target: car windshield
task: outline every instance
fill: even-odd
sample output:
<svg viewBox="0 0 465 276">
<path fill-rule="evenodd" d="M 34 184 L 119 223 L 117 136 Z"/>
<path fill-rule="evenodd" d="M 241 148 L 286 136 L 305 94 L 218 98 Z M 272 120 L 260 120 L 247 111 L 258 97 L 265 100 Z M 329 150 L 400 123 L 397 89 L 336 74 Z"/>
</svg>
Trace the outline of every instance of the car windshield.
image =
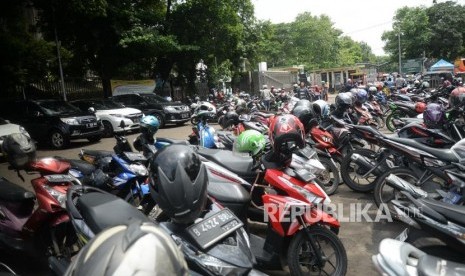
<svg viewBox="0 0 465 276">
<path fill-rule="evenodd" d="M 151 103 L 168 102 L 165 98 L 162 97 L 155 94 L 141 94 L 141 97 L 148 102 Z"/>
<path fill-rule="evenodd" d="M 63 115 L 79 113 L 80 111 L 78 108 L 64 101 L 45 101 L 43 102 L 39 102 L 40 107 L 41 107 L 46 114 L 51 115 Z"/>
<path fill-rule="evenodd" d="M 114 101 L 110 99 L 106 99 L 102 101 L 102 103 L 106 108 L 107 109 L 115 109 L 124 108 L 124 105 L 121 104 Z"/>
</svg>

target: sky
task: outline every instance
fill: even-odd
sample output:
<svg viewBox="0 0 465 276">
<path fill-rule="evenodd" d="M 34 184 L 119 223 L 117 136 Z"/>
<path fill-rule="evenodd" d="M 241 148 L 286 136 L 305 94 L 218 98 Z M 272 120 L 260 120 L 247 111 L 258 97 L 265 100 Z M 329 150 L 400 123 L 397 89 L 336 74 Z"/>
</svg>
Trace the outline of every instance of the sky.
<svg viewBox="0 0 465 276">
<path fill-rule="evenodd" d="M 384 43 L 381 39 L 382 33 L 387 30 L 392 30 L 392 20 L 397 9 L 405 6 L 414 7 L 423 5 L 428 7 L 432 5 L 433 0 L 326 0 L 251 0 L 254 5 L 256 18 L 262 20 L 269 20 L 273 23 L 288 23 L 294 21 L 297 15 L 304 12 L 309 12 L 313 15 L 327 14 L 333 22 L 335 27 L 343 31 L 345 35 L 349 36 L 356 41 L 364 41 L 371 47 L 374 54 L 379 55 L 385 55 L 383 48 Z M 457 0 L 458 4 L 465 5 L 465 0 Z"/>
</svg>

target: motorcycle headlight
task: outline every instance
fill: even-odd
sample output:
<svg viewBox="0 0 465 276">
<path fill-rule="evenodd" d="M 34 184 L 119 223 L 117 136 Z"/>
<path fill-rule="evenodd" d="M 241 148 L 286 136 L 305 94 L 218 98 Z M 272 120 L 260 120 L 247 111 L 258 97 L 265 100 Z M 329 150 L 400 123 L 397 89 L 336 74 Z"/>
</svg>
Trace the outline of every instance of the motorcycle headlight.
<svg viewBox="0 0 465 276">
<path fill-rule="evenodd" d="M 52 196 L 57 200 L 62 208 L 66 209 L 66 194 L 60 192 L 48 186 L 43 186 L 44 189 Z"/>
<path fill-rule="evenodd" d="M 148 171 L 146 167 L 140 164 L 130 164 L 129 167 L 129 169 L 139 176 L 146 176 L 148 175 Z"/>
<path fill-rule="evenodd" d="M 79 123 L 77 119 L 73 118 L 60 118 L 61 121 L 66 124 L 71 125 L 79 125 Z"/>
</svg>

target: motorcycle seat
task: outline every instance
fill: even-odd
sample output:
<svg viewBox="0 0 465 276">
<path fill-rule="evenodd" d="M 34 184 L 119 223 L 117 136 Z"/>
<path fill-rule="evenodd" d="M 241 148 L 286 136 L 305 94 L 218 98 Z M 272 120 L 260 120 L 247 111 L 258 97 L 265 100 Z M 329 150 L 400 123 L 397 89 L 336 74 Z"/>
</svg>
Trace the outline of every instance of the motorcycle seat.
<svg viewBox="0 0 465 276">
<path fill-rule="evenodd" d="M 82 149 L 82 153 L 85 155 L 89 155 L 94 157 L 97 159 L 103 158 L 106 157 L 111 157 L 114 153 L 113 151 L 97 150 Z"/>
<path fill-rule="evenodd" d="M 23 201 L 24 200 L 34 199 L 35 197 L 34 193 L 33 193 L 18 185 L 13 183 L 2 177 L 0 177 L 0 200 L 11 202 Z"/>
<path fill-rule="evenodd" d="M 464 206 L 456 205 L 445 203 L 441 201 L 429 199 L 423 199 L 419 200 L 421 201 L 429 207 L 442 215 L 448 219 L 454 222 L 463 226 L 465 226 L 465 208 Z"/>
<path fill-rule="evenodd" d="M 417 142 L 415 140 L 403 138 L 398 138 L 390 137 L 389 139 L 395 142 L 405 145 L 413 147 L 420 150 L 424 151 L 433 155 L 442 161 L 449 162 L 459 162 L 459 161 L 456 155 L 449 149 L 439 149 L 430 147 Z"/>
<path fill-rule="evenodd" d="M 216 149 L 211 149 L 199 147 L 197 153 L 202 156 L 208 160 L 218 164 L 231 171 L 239 175 L 256 174 L 256 173 L 252 171 L 253 165 L 253 159 L 250 157 L 239 156 L 233 155 L 231 151 L 222 150 Z"/>
<path fill-rule="evenodd" d="M 272 113 L 256 112 L 255 111 L 254 115 L 263 116 L 261 117 L 269 118 L 274 116 L 276 115 Z"/>
<path fill-rule="evenodd" d="M 208 185 L 208 194 L 220 202 L 239 203 L 248 204 L 250 200 L 250 195 L 245 188 L 238 184 L 228 183 L 230 182 L 225 182 L 211 181 Z"/>
<path fill-rule="evenodd" d="M 85 194 L 77 199 L 76 206 L 80 212 L 83 219 L 90 229 L 96 234 L 107 228 L 119 225 L 128 225 L 131 220 L 139 220 L 144 222 L 149 220 L 143 213 L 123 200 L 111 194 L 94 192 Z"/>
<path fill-rule="evenodd" d="M 97 168 L 93 165 L 85 161 L 73 159 L 69 159 L 58 157 L 53 157 L 55 158 L 67 162 L 72 166 L 70 167 L 79 171 L 83 174 L 85 175 L 89 175 L 93 173 L 96 169 Z"/>
<path fill-rule="evenodd" d="M 442 262 L 442 259 L 437 257 L 425 254 L 419 258 L 417 266 L 418 275 L 431 276 L 438 275 L 438 264 Z M 463 264 L 454 262 L 447 260 L 447 262 L 443 262 L 441 273 L 444 271 L 444 275 L 460 275 L 464 273 L 465 269 L 465 265 Z"/>
<path fill-rule="evenodd" d="M 166 143 L 171 144 L 175 144 L 190 145 L 188 141 L 186 140 L 174 139 L 162 137 L 157 137 L 156 140 L 158 142 Z"/>
</svg>

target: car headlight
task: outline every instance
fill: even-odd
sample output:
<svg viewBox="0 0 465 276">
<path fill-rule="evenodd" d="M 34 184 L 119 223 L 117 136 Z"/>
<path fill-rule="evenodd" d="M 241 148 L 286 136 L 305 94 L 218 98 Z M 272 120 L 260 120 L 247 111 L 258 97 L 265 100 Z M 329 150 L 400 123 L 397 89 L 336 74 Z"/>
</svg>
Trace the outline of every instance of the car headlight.
<svg viewBox="0 0 465 276">
<path fill-rule="evenodd" d="M 52 196 L 57 200 L 62 208 L 66 209 L 66 194 L 60 192 L 48 186 L 44 185 L 43 188 Z"/>
<path fill-rule="evenodd" d="M 168 112 L 176 112 L 176 109 L 175 108 L 171 106 L 166 106 L 168 107 L 164 107 L 164 110 Z"/>
<path fill-rule="evenodd" d="M 146 176 L 148 175 L 148 171 L 146 167 L 140 164 L 130 164 L 129 167 L 129 169 L 139 176 Z"/>
<path fill-rule="evenodd" d="M 111 116 L 120 118 L 125 117 L 121 114 L 108 114 Z"/>
<path fill-rule="evenodd" d="M 66 124 L 71 125 L 79 125 L 79 123 L 77 119 L 73 118 L 60 118 L 61 121 Z"/>
</svg>

